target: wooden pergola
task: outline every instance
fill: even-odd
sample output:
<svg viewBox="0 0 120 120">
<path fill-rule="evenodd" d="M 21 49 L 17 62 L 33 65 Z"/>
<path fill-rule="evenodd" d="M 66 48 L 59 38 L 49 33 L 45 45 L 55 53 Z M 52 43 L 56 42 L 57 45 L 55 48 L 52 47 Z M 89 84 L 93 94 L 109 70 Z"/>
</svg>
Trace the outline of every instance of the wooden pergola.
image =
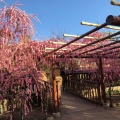
<svg viewBox="0 0 120 120">
<path fill-rule="evenodd" d="M 62 42 L 60 43 L 54 42 L 54 44 L 61 44 L 61 46 L 57 48 L 52 48 L 54 49 L 44 54 L 43 57 L 54 56 L 57 58 L 66 58 L 64 57 L 71 58 L 92 58 L 96 57 L 97 58 L 99 63 L 98 67 L 100 76 L 100 81 L 102 93 L 104 103 L 108 102 L 106 100 L 105 87 L 103 71 L 102 63 L 102 59 L 104 58 L 111 59 L 115 59 L 115 58 L 119 59 L 120 57 L 119 50 L 120 44 L 120 40 L 118 40 L 112 41 L 111 38 L 115 37 L 120 34 L 120 31 L 117 32 L 103 37 L 102 38 L 98 38 L 91 42 L 87 44 L 84 44 L 80 43 L 76 45 L 79 46 L 74 48 L 76 49 L 71 49 L 66 51 L 68 52 L 64 52 L 66 46 L 73 45 L 77 44 L 75 42 L 91 34 L 92 33 L 96 32 L 96 31 L 101 29 L 102 28 L 106 27 L 108 25 L 116 26 L 120 26 L 120 17 L 116 17 L 116 16 L 109 15 L 106 19 L 106 22 L 99 26 L 85 33 L 80 36 L 77 36 L 72 40 L 66 43 Z M 56 88 L 55 80 L 55 76 L 53 75 L 54 90 L 54 94 L 55 94 Z M 102 44 L 98 44 L 105 41 L 109 41 Z M 56 96 L 54 96 L 54 100 L 56 100 Z M 57 52 L 61 50 L 62 51 L 63 49 L 63 52 Z M 89 48 L 90 49 L 85 49 L 85 48 Z M 55 106 L 57 106 L 56 104 Z M 93 47 L 90 47 L 91 46 Z M 54 72 L 53 73 L 54 75 Z"/>
</svg>

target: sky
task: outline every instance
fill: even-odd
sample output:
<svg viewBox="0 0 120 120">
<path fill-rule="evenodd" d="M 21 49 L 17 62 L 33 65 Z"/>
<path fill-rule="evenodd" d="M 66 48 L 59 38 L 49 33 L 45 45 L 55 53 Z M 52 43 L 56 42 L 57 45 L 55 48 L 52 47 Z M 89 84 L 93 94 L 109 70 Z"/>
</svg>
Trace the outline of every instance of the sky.
<svg viewBox="0 0 120 120">
<path fill-rule="evenodd" d="M 111 5 L 110 2 L 112 0 L 20 0 L 19 4 L 23 4 L 23 6 L 19 6 L 19 8 L 23 10 L 27 13 L 36 15 L 38 19 L 39 19 L 41 23 L 37 22 L 38 21 L 33 20 L 36 31 L 36 38 L 38 39 L 42 37 L 47 38 L 49 38 L 55 35 L 58 36 L 62 36 L 64 32 L 65 33 L 70 34 L 79 35 L 83 34 L 94 28 L 94 27 L 91 26 L 81 25 L 81 21 L 84 21 L 93 23 L 97 23 L 102 24 L 106 22 L 106 20 L 107 16 L 112 15 L 116 16 L 120 15 L 120 7 L 118 6 Z M 3 0 L 8 4 L 6 5 L 10 6 L 16 2 L 18 0 Z M 0 2 L 0 7 L 3 7 L 3 3 Z M 118 1 L 120 0 L 116 0 Z"/>
</svg>

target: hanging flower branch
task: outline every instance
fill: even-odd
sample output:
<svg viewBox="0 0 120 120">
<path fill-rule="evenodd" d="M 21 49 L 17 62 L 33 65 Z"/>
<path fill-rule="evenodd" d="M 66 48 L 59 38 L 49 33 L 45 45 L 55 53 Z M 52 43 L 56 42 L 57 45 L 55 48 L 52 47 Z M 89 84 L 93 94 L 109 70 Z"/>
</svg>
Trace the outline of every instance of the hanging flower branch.
<svg viewBox="0 0 120 120">
<path fill-rule="evenodd" d="M 23 11 L 18 8 L 18 4 L 17 3 L 10 7 L 6 7 L 6 5 L 2 10 L 1 8 L 0 17 L 0 100 L 9 99 L 9 102 L 10 106 L 9 110 L 14 111 L 16 108 L 21 106 L 15 106 L 16 103 L 24 103 L 23 107 L 25 114 L 29 112 L 31 110 L 32 106 L 32 95 L 34 91 L 36 95 L 38 98 L 38 94 L 40 97 L 41 90 L 44 89 L 44 85 L 42 75 L 37 66 L 37 62 L 41 60 L 42 56 L 41 58 L 44 49 L 43 44 L 42 42 L 32 41 L 31 40 L 34 35 L 34 29 L 33 24 L 31 19 L 33 18 L 35 19 L 37 18 L 33 15 L 27 14 Z"/>
<path fill-rule="evenodd" d="M 3 43 L 7 44 L 10 43 L 14 43 L 16 42 L 29 40 L 33 35 L 34 37 L 34 28 L 33 24 L 31 20 L 31 18 L 37 19 L 36 16 L 32 15 L 33 14 L 28 14 L 23 11 L 17 7 L 20 4 L 16 3 L 14 5 L 10 7 L 5 6 L 3 7 L 5 8 L 1 9 L 0 16 L 0 42 Z"/>
</svg>

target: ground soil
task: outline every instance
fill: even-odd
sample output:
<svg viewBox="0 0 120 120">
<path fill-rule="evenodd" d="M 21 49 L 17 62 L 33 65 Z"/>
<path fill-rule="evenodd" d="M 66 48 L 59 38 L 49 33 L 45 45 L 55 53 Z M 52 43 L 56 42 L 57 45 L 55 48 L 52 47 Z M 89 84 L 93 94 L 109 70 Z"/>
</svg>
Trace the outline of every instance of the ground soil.
<svg viewBox="0 0 120 120">
<path fill-rule="evenodd" d="M 66 92 L 67 93 L 63 92 L 65 93 L 62 93 L 62 98 L 61 103 L 62 101 L 61 108 L 61 117 L 56 119 L 57 120 L 120 120 L 120 108 L 119 106 L 111 107 L 105 107 L 98 105 L 95 104 L 80 98 L 81 97 L 76 96 Z"/>
</svg>

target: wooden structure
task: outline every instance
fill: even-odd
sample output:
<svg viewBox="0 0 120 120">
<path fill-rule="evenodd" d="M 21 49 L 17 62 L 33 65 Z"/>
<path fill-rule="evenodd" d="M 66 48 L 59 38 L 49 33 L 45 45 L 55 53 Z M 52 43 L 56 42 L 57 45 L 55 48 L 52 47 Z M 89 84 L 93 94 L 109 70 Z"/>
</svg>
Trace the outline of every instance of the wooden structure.
<svg viewBox="0 0 120 120">
<path fill-rule="evenodd" d="M 107 103 L 108 96 L 106 94 L 106 83 L 108 86 L 108 82 L 105 81 L 105 78 L 106 79 L 104 75 L 106 74 L 103 67 L 103 59 L 107 59 L 105 60 L 112 59 L 119 59 L 119 50 L 120 44 L 119 46 L 120 41 L 118 40 L 114 41 L 110 41 L 108 40 L 115 36 L 116 36 L 120 34 L 120 31 L 117 32 L 110 35 L 99 38 L 87 44 L 81 45 L 77 47 L 74 48 L 76 49 L 67 50 L 67 52 L 58 52 L 61 50 L 81 39 L 102 28 L 106 27 L 107 25 L 120 26 L 120 17 L 117 17 L 110 15 L 106 18 L 106 22 L 99 26 L 85 33 L 80 36 L 78 36 L 74 39 L 62 45 L 51 51 L 50 51 L 43 55 L 43 57 L 54 56 L 59 59 L 61 58 L 64 59 L 64 58 L 69 59 L 74 58 L 72 59 L 79 58 L 86 58 L 90 59 L 95 58 L 97 59 L 97 68 L 98 66 L 97 73 L 95 70 L 92 74 L 91 70 L 87 71 L 77 72 L 74 71 L 74 67 L 72 65 L 72 69 L 70 73 L 66 73 L 65 76 L 65 81 L 66 79 L 65 85 L 65 89 L 74 93 L 78 94 L 82 97 L 100 104 Z M 97 76 L 94 79 L 94 80 L 90 77 L 93 75 Z M 105 42 L 104 45 L 102 42 Z M 108 41 L 110 42 L 107 42 L 104 41 Z M 101 43 L 103 44 L 99 44 L 100 43 Z"/>
<path fill-rule="evenodd" d="M 89 72 L 91 71 L 74 71 L 74 80 L 72 77 L 72 72 L 70 71 L 66 71 L 65 74 L 64 84 L 66 85 L 64 85 L 65 89 L 64 87 L 65 90 L 75 94 L 81 97 L 96 103 L 101 104 L 102 104 L 101 99 L 100 90 L 100 86 L 98 77 L 98 73 L 95 71 Z M 93 76 L 95 77 L 92 77 Z"/>
</svg>

